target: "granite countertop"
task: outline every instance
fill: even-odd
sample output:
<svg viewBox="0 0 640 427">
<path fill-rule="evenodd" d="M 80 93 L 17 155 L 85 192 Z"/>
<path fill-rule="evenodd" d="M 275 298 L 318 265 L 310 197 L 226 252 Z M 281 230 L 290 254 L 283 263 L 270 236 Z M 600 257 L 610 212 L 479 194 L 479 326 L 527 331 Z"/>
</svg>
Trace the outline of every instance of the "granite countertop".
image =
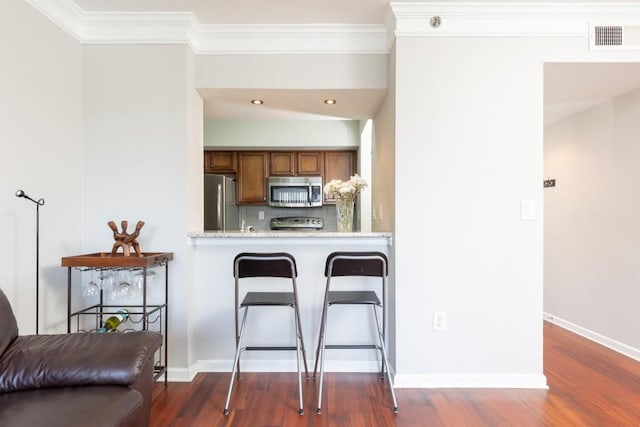
<svg viewBox="0 0 640 427">
<path fill-rule="evenodd" d="M 311 231 L 270 231 L 241 232 L 239 231 L 229 231 L 225 232 L 213 231 L 209 232 L 201 231 L 188 233 L 188 238 L 302 238 L 357 238 L 390 238 L 393 234 L 389 232 L 349 232 L 351 233 L 339 232 Z"/>
</svg>

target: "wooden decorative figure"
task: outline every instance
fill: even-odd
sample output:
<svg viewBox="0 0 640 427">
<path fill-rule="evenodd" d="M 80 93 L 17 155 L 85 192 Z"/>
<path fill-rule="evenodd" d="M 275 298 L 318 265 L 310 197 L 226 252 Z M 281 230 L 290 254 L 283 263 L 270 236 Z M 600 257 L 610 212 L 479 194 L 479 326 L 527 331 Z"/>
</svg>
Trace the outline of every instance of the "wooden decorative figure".
<svg viewBox="0 0 640 427">
<path fill-rule="evenodd" d="M 124 256 L 130 256 L 132 247 L 137 256 L 142 258 L 143 254 L 140 250 L 140 246 L 137 240 L 140 230 L 145 224 L 143 221 L 138 221 L 135 228 L 135 231 L 130 234 L 127 231 L 128 221 L 124 220 L 121 223 L 122 232 L 118 232 L 117 226 L 114 221 L 109 221 L 108 225 L 113 232 L 113 236 L 115 241 L 111 253 L 112 256 L 116 254 L 119 248 L 122 248 Z"/>
</svg>

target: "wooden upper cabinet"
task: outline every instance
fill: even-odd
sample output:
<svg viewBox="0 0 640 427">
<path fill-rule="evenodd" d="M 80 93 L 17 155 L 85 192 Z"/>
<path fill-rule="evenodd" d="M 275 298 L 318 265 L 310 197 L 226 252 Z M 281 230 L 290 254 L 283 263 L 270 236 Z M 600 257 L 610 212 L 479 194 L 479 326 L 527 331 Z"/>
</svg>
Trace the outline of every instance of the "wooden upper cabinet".
<svg viewBox="0 0 640 427">
<path fill-rule="evenodd" d="M 302 151 L 298 152 L 280 151 L 270 152 L 270 175 L 275 176 L 321 176 L 323 172 L 324 159 L 323 152 L 317 151 Z"/>
<path fill-rule="evenodd" d="M 269 172 L 269 152 L 238 152 L 237 192 L 237 200 L 238 204 L 253 205 L 267 205 L 267 179 Z"/>
<path fill-rule="evenodd" d="M 355 151 L 328 151 L 324 153 L 324 165 L 323 184 L 325 185 L 333 179 L 338 179 L 344 181 L 348 180 L 352 175 L 356 173 L 357 167 L 357 155 Z M 335 198 L 328 198 L 325 193 L 324 198 L 324 203 L 335 203 Z"/>
<path fill-rule="evenodd" d="M 282 151 L 282 152 L 276 151 L 278 152 L 270 152 L 270 168 L 269 173 L 273 176 L 295 176 L 296 169 L 295 166 L 295 153 Z"/>
<path fill-rule="evenodd" d="M 324 156 L 322 152 L 308 152 L 304 151 L 302 152 L 297 152 L 297 175 L 302 176 L 319 176 L 323 175 Z"/>
<path fill-rule="evenodd" d="M 232 151 L 204 151 L 204 173 L 235 173 L 237 170 L 237 153 Z"/>
<path fill-rule="evenodd" d="M 348 180 L 357 170 L 357 151 L 343 151 L 204 151 L 204 173 L 236 174 L 237 202 L 242 205 L 266 205 L 268 201 L 267 179 L 269 175 L 278 176 L 322 176 L 324 185 L 333 179 Z M 330 204 L 335 203 L 335 199 L 328 199 L 325 195 L 324 202 Z"/>
</svg>

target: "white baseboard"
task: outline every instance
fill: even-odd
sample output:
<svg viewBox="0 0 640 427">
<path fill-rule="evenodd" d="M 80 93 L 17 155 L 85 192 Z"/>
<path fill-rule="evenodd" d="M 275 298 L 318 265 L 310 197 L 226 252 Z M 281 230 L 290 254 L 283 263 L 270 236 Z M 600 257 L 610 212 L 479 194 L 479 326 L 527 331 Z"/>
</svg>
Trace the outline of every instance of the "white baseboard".
<svg viewBox="0 0 640 427">
<path fill-rule="evenodd" d="M 183 368 L 173 368 L 169 367 L 168 370 L 167 381 L 172 382 L 191 382 L 195 376 L 197 372 L 195 372 L 191 369 Z M 160 376 L 156 381 L 160 382 L 164 382 L 164 376 Z"/>
<path fill-rule="evenodd" d="M 548 389 L 545 375 L 497 374 L 442 374 L 394 375 L 393 370 L 394 388 L 513 388 Z M 170 369 L 168 380 L 186 382 L 191 381 L 198 372 L 230 372 L 233 360 L 199 360 L 188 369 Z M 241 367 L 244 372 L 297 372 L 295 360 L 246 359 L 241 361 Z M 325 366 L 325 372 L 359 372 L 366 373 L 379 372 L 379 362 L 366 360 L 355 361 L 349 360 L 327 360 Z M 313 371 L 313 359 L 308 364 L 308 370 Z"/>
<path fill-rule="evenodd" d="M 197 361 L 188 368 L 175 368 L 169 367 L 167 380 L 171 382 L 191 382 L 199 372 L 231 372 L 233 360 L 223 360 L 201 360 Z M 241 369 L 246 372 L 297 372 L 297 368 L 295 360 L 253 359 L 241 359 Z M 380 362 L 367 360 L 327 360 L 325 366 L 325 372 L 361 372 L 365 373 L 374 372 L 378 372 L 380 366 Z M 313 371 L 314 365 L 314 360 L 307 361 L 309 372 Z M 164 376 L 161 376 L 157 381 L 164 382 Z"/>
<path fill-rule="evenodd" d="M 525 375 L 521 374 L 396 374 L 394 381 L 395 388 L 493 388 L 516 389 L 548 389 L 546 378 L 543 374 L 529 374 Z"/>
<path fill-rule="evenodd" d="M 398 374 L 394 376 L 394 388 L 507 388 L 548 389 L 546 378 L 543 374 L 532 374 L 528 375 L 516 374 Z M 633 359 L 640 361 L 640 350 L 617 341 L 548 313 L 543 313 L 543 319 Z M 233 360 L 199 360 L 188 369 L 182 368 L 169 368 L 168 375 L 168 381 L 177 382 L 191 382 L 198 372 L 230 372 Z M 295 360 L 244 359 L 242 363 L 242 369 L 247 372 L 293 372 L 297 370 Z M 326 360 L 325 372 L 377 372 L 379 365 L 377 361 L 366 361 Z M 308 369 L 313 370 L 313 361 L 309 361 Z"/>
<path fill-rule="evenodd" d="M 635 348 L 610 338 L 588 329 L 556 316 L 545 312 L 542 317 L 551 323 L 568 330 L 581 336 L 588 339 L 635 360 L 640 361 L 640 349 Z"/>
<path fill-rule="evenodd" d="M 241 362 L 241 369 L 246 372 L 297 372 L 297 366 L 295 360 L 252 359 L 243 359 Z M 363 361 L 327 360 L 325 364 L 325 372 L 377 372 L 379 369 L 379 362 L 373 361 Z M 233 360 L 199 360 L 192 366 L 191 371 L 198 372 L 231 372 Z M 312 372 L 314 360 L 308 361 L 308 369 Z"/>
</svg>

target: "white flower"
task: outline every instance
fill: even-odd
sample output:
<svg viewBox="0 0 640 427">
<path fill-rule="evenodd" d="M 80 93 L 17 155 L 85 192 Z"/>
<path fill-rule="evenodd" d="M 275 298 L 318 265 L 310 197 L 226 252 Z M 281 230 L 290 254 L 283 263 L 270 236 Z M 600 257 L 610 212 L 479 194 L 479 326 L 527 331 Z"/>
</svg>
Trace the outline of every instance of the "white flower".
<svg viewBox="0 0 640 427">
<path fill-rule="evenodd" d="M 340 180 L 335 179 L 326 184 L 324 188 L 324 193 L 328 196 L 345 200 L 354 199 L 362 190 L 368 186 L 367 182 L 357 174 L 351 176 L 349 180 L 344 182 Z"/>
<path fill-rule="evenodd" d="M 356 187 L 348 183 L 344 183 L 348 185 L 342 185 L 339 189 L 339 193 L 344 194 L 351 193 L 355 193 L 356 191 Z"/>
</svg>

